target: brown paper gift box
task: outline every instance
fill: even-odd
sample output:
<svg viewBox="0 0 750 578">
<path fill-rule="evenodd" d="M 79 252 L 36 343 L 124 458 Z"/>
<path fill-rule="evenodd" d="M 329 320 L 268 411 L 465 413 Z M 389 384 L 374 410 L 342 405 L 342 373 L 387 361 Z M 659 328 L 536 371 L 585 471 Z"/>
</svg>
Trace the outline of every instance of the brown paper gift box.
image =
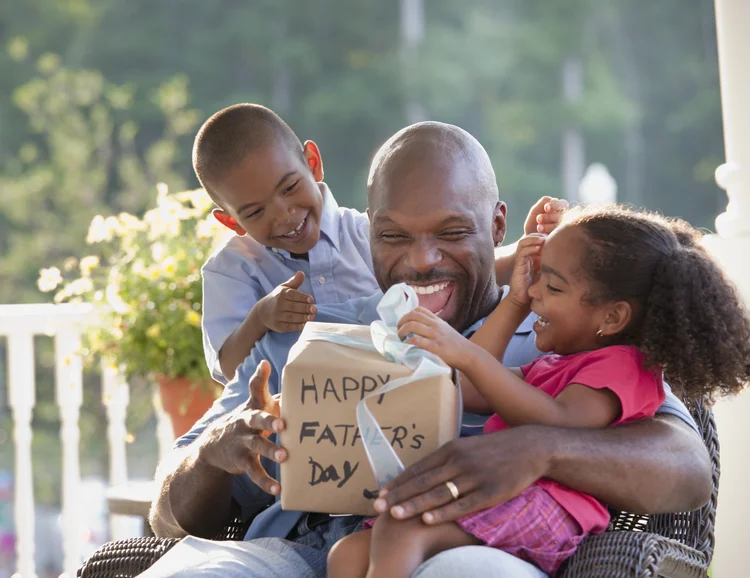
<svg viewBox="0 0 750 578">
<path fill-rule="evenodd" d="M 413 373 L 406 366 L 388 361 L 378 353 L 326 341 L 309 339 L 313 332 L 324 332 L 370 340 L 369 326 L 311 322 L 307 324 L 298 342 L 291 351 L 282 375 L 281 417 L 286 421 L 286 429 L 280 436 L 280 443 L 288 452 L 288 458 L 280 467 L 282 509 L 339 514 L 375 515 L 372 504 L 378 488 L 363 445 L 354 410 L 363 396 L 389 381 Z M 455 377 L 444 375 L 413 382 L 380 396 L 370 398 L 367 404 L 403 464 L 407 467 L 457 436 L 459 397 Z"/>
</svg>

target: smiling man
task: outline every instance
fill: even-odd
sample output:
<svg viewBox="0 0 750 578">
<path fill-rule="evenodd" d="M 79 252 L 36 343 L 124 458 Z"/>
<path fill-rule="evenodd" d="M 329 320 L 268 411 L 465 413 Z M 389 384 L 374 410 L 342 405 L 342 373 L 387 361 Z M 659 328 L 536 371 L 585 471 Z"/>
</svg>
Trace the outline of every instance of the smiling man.
<svg viewBox="0 0 750 578">
<path fill-rule="evenodd" d="M 359 528 L 362 519 L 285 511 L 274 501 L 280 490 L 274 463 L 286 460 L 286 451 L 274 444 L 274 435 L 286 425 L 278 417 L 279 376 L 298 333 L 269 333 L 259 342 L 215 405 L 193 429 L 177 442 L 177 450 L 160 468 L 161 490 L 150 517 L 158 536 L 214 536 L 226 521 L 234 501 L 246 517 L 255 516 L 244 542 L 216 543 L 190 537 L 171 551 L 143 576 L 290 577 L 325 577 L 327 552 L 340 537 Z M 457 127 L 436 123 L 421 123 L 402 130 L 385 143 L 374 160 L 368 184 L 372 255 L 376 279 L 383 290 L 403 280 L 416 288 L 421 303 L 467 335 L 477 328 L 501 298 L 494 276 L 494 248 L 504 239 L 506 208 L 500 200 L 488 154 L 472 136 Z M 662 417 L 610 430 L 575 430 L 526 426 L 452 442 L 427 458 L 424 477 L 409 468 L 380 505 L 394 508 L 400 518 L 431 510 L 439 520 L 458 517 L 451 489 L 440 476 L 449 468 L 464 497 L 470 497 L 477 510 L 510 499 L 541 477 L 547 477 L 625 509 L 645 511 L 687 510 L 698 506 L 710 494 L 710 472 L 706 452 L 685 409 L 671 396 Z M 451 550 L 429 560 L 415 575 L 421 578 L 451 576 L 542 577 L 539 569 L 501 551 L 480 546 Z M 366 299 L 320 307 L 316 320 L 329 322 L 368 323 L 374 320 L 380 293 Z M 521 326 L 506 352 L 505 363 L 519 367 L 538 356 L 529 320 Z"/>
</svg>

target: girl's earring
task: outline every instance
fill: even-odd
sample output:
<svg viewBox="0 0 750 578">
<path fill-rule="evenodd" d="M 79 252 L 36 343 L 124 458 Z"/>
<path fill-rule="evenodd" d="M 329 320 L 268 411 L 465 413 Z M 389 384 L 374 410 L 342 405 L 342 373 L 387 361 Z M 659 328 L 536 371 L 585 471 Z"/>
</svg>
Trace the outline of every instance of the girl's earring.
<svg viewBox="0 0 750 578">
<path fill-rule="evenodd" d="M 600 339 L 604 337 L 602 329 L 599 329 L 596 334 L 596 336 L 599 340 Z"/>
</svg>

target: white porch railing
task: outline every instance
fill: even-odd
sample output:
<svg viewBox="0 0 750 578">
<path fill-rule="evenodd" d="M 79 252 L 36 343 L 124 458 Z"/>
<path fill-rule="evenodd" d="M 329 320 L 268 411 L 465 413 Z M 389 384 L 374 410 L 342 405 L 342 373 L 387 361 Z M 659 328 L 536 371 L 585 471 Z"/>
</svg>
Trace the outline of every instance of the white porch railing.
<svg viewBox="0 0 750 578">
<path fill-rule="evenodd" d="M 54 336 L 56 398 L 61 420 L 62 464 L 62 507 L 63 569 L 66 576 L 73 577 L 82 561 L 80 517 L 77 512 L 80 503 L 79 418 L 83 398 L 81 337 L 87 326 L 96 321 L 96 313 L 90 304 L 34 304 L 30 305 L 0 305 L 0 335 L 7 338 L 9 401 L 14 427 L 15 463 L 14 501 L 16 533 L 17 577 L 36 578 L 34 537 L 35 525 L 31 446 L 32 438 L 31 420 L 36 398 L 34 335 Z M 127 482 L 125 417 L 129 398 L 129 387 L 113 367 L 102 367 L 102 401 L 107 410 L 110 464 L 109 475 L 111 485 Z"/>
</svg>

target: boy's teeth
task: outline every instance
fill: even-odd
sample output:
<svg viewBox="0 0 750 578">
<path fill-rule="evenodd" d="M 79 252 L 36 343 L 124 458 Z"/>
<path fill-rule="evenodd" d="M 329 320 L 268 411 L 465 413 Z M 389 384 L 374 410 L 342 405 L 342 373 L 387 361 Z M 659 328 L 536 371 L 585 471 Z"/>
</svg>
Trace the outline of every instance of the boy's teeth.
<svg viewBox="0 0 750 578">
<path fill-rule="evenodd" d="M 282 236 L 288 237 L 293 236 L 299 233 L 301 230 L 305 222 L 304 218 L 303 221 L 294 229 L 288 233 L 287 233 Z"/>
<path fill-rule="evenodd" d="M 412 286 L 417 294 L 430 294 L 441 291 L 447 287 L 449 283 L 447 282 L 426 286 Z"/>
</svg>

